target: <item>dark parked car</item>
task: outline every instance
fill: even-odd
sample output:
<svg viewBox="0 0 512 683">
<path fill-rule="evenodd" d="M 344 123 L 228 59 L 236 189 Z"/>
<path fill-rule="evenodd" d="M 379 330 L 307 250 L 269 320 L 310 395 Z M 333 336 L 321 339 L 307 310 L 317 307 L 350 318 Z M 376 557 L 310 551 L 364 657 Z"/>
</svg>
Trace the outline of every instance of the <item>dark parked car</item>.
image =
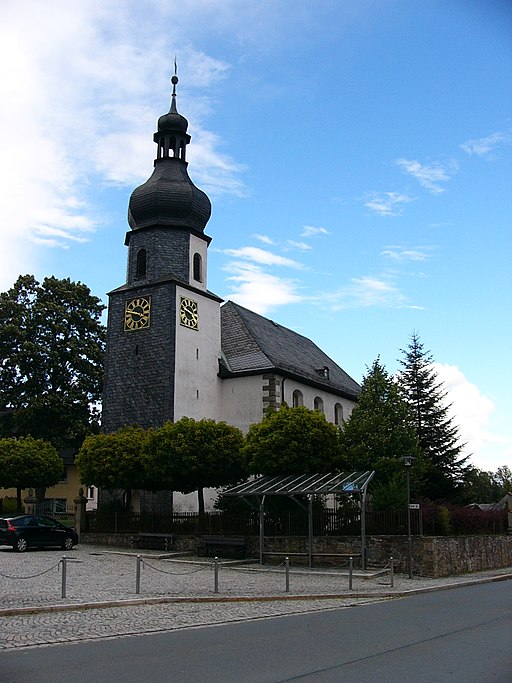
<svg viewBox="0 0 512 683">
<path fill-rule="evenodd" d="M 78 542 L 78 535 L 75 529 L 67 527 L 50 517 L 35 515 L 20 515 L 18 516 L 0 518 L 0 545 L 9 545 L 19 552 L 24 552 L 30 547 L 57 546 L 70 551 Z"/>
</svg>

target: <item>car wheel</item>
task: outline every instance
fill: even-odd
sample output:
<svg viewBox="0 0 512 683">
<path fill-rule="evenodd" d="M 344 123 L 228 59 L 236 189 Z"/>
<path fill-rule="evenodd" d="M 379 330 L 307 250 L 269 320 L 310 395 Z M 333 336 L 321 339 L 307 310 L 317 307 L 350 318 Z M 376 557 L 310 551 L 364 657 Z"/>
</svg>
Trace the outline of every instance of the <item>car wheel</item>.
<svg viewBox="0 0 512 683">
<path fill-rule="evenodd" d="M 67 537 L 64 542 L 62 546 L 63 549 L 68 551 L 73 549 L 73 540 L 71 537 Z"/>
<path fill-rule="evenodd" d="M 16 540 L 14 547 L 16 551 L 21 553 L 26 551 L 28 547 L 28 544 L 26 539 L 22 536 Z"/>
</svg>

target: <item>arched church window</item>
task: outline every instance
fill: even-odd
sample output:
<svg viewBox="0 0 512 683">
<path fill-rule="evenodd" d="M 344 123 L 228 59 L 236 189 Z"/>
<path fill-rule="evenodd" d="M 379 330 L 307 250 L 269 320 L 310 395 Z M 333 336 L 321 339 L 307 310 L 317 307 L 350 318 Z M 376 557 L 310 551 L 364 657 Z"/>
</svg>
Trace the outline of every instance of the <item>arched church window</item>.
<svg viewBox="0 0 512 683">
<path fill-rule="evenodd" d="M 321 397 L 315 397 L 314 402 L 314 409 L 322 413 L 324 412 L 324 403 Z"/>
<path fill-rule="evenodd" d="M 303 405 L 303 395 L 301 391 L 299 390 L 294 390 L 292 396 L 292 406 L 295 407 L 299 407 Z"/>
<path fill-rule="evenodd" d="M 195 253 L 193 259 L 193 279 L 199 282 L 202 282 L 202 259 L 200 253 Z"/>
<path fill-rule="evenodd" d="M 136 265 L 136 279 L 142 279 L 146 277 L 147 254 L 145 249 L 141 249 L 137 254 Z"/>
<path fill-rule="evenodd" d="M 344 421 L 343 416 L 343 408 L 341 404 L 340 403 L 336 403 L 334 407 L 334 424 L 340 426 L 342 425 Z"/>
</svg>

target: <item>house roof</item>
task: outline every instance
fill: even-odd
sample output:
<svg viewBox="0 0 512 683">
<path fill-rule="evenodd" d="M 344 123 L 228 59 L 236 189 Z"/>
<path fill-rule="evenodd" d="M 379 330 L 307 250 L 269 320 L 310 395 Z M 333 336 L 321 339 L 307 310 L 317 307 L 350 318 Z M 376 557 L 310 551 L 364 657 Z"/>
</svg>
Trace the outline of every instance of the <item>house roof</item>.
<svg viewBox="0 0 512 683">
<path fill-rule="evenodd" d="M 221 333 L 223 358 L 221 365 L 221 376 L 226 377 L 242 376 L 264 372 L 276 372 L 336 394 L 356 399 L 360 392 L 360 386 L 349 375 L 309 339 L 273 321 L 228 300 L 221 308 Z"/>
</svg>

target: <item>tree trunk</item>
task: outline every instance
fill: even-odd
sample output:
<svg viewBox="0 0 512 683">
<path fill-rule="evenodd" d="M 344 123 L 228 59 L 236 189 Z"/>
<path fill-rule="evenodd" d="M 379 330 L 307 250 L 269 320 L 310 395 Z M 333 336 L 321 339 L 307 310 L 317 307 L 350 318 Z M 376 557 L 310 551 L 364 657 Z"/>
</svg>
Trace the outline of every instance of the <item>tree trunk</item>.
<svg viewBox="0 0 512 683">
<path fill-rule="evenodd" d="M 16 499 L 17 501 L 16 505 L 17 509 L 18 512 L 23 510 L 22 503 L 22 489 L 19 487 L 17 487 L 16 492 Z"/>
</svg>

